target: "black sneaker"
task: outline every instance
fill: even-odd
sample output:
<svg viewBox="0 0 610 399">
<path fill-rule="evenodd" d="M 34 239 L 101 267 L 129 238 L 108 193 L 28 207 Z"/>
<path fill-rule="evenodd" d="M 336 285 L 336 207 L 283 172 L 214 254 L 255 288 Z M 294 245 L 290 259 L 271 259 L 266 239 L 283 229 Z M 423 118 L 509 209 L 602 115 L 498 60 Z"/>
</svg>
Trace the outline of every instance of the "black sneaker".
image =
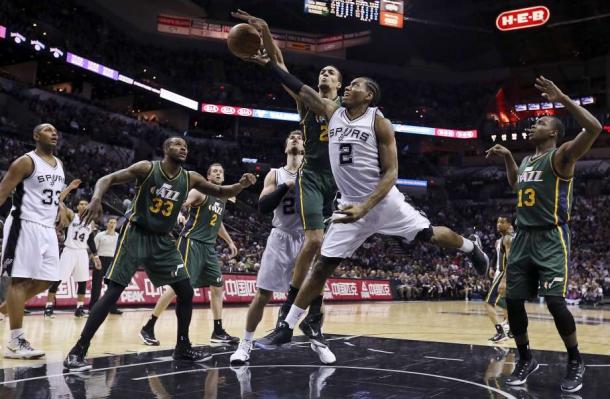
<svg viewBox="0 0 610 399">
<path fill-rule="evenodd" d="M 489 259 L 487 255 L 483 252 L 480 238 L 474 234 L 468 238 L 474 243 L 474 247 L 473 251 L 468 254 L 469 255 L 475 269 L 479 275 L 486 275 L 489 265 Z"/>
<path fill-rule="evenodd" d="M 182 361 L 201 362 L 209 360 L 213 357 L 209 352 L 197 350 L 192 347 L 190 343 L 186 344 L 183 344 L 176 346 L 172 355 L 173 359 Z"/>
<path fill-rule="evenodd" d="M 122 315 L 123 313 L 123 311 L 122 311 L 117 308 L 112 308 L 109 312 L 110 314 L 117 315 Z"/>
<path fill-rule="evenodd" d="M 290 343 L 293 335 L 293 330 L 289 328 L 288 324 L 284 321 L 278 323 L 278 326 L 271 333 L 264 337 L 260 339 L 255 341 L 254 345 L 259 348 L 268 350 L 276 348 L 286 343 Z"/>
<path fill-rule="evenodd" d="M 583 385 L 583 379 L 585 371 L 585 367 L 584 362 L 576 362 L 572 363 L 568 363 L 566 376 L 562 379 L 561 386 L 562 391 L 572 393 L 579 391 Z"/>
<path fill-rule="evenodd" d="M 291 303 L 283 303 L 280 307 L 278 313 L 278 317 L 277 319 L 275 328 L 279 327 L 279 323 L 284 321 L 289 312 L 292 305 Z"/>
<path fill-rule="evenodd" d="M 78 318 L 86 317 L 88 316 L 88 312 L 85 310 L 83 306 L 78 306 L 75 311 L 74 316 Z"/>
<path fill-rule="evenodd" d="M 93 367 L 88 363 L 86 362 L 84 358 L 88 349 L 77 344 L 70 352 L 63 362 L 64 368 L 70 371 L 76 371 L 76 372 L 89 370 Z"/>
<path fill-rule="evenodd" d="M 211 336 L 211 343 L 230 344 L 236 344 L 240 341 L 239 337 L 232 336 L 228 334 L 223 328 L 219 333 L 213 332 Z"/>
<path fill-rule="evenodd" d="M 310 315 L 308 314 L 303 321 L 299 324 L 299 328 L 303 333 L 312 343 L 316 343 L 320 345 L 326 345 L 326 342 L 321 330 L 324 318 L 324 313 L 317 313 L 319 314 Z"/>
<path fill-rule="evenodd" d="M 44 317 L 47 318 L 55 318 L 54 311 L 54 307 L 52 306 L 46 306 L 44 310 Z"/>
<path fill-rule="evenodd" d="M 156 339 L 154 334 L 154 330 L 150 330 L 143 327 L 140 331 L 139 336 L 145 345 L 152 346 L 159 346 L 161 342 L 157 339 Z"/>
<path fill-rule="evenodd" d="M 489 340 L 494 343 L 499 343 L 504 341 L 508 339 L 508 337 L 504 330 L 503 326 L 499 324 L 498 324 L 494 327 L 496 327 L 496 331 L 497 333 L 492 337 Z"/>
<path fill-rule="evenodd" d="M 506 384 L 512 386 L 524 385 L 528 377 L 537 370 L 538 370 L 539 366 L 536 360 L 532 358 L 533 359 L 527 360 L 520 360 L 518 361 L 512 374 L 506 380 Z"/>
</svg>

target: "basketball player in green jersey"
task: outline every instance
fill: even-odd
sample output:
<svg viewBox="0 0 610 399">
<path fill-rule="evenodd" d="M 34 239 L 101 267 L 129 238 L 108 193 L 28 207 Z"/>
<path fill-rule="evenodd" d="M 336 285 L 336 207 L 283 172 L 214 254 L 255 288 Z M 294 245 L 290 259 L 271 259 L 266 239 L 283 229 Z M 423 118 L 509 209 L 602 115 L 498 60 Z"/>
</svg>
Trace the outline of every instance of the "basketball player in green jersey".
<svg viewBox="0 0 610 399">
<path fill-rule="evenodd" d="M 489 273 L 493 280 L 490 288 L 485 300 L 485 305 L 488 316 L 495 327 L 497 333 L 489 340 L 494 343 L 498 343 L 508 339 L 509 329 L 507 323 L 505 295 L 506 279 L 506 262 L 513 236 L 513 228 L 509 218 L 506 216 L 501 216 L 497 218 L 496 229 L 502 236 L 496 241 L 495 252 L 495 260 L 496 268 L 494 272 L 490 267 Z M 500 323 L 496 312 L 496 306 L 503 309 L 505 316 L 504 322 Z"/>
<path fill-rule="evenodd" d="M 317 115 L 303 104 L 298 95 L 283 86 L 295 101 L 301 118 L 305 149 L 304 161 L 297 177 L 296 185 L 297 207 L 305 233 L 305 240 L 295 262 L 295 266 L 286 301 L 281 305 L 278 322 L 284 319 L 295 299 L 316 256 L 319 255 L 323 239 L 326 219 L 332 215 L 332 207 L 337 191 L 330 165 L 328 150 L 328 122 L 325 117 Z M 322 307 L 322 297 L 321 293 L 310 303 L 308 315 L 299 326 L 306 336 L 320 346 L 326 346 L 321 330 L 323 320 Z M 284 68 L 286 68 L 281 51 L 273 41 L 268 25 L 264 20 L 250 15 L 241 9 L 231 15 L 252 25 L 260 32 L 269 57 Z M 334 101 L 340 106 L 341 100 L 338 92 L 342 85 L 342 75 L 337 67 L 330 65 L 321 69 L 318 79 L 318 92 L 321 97 Z M 257 62 L 255 57 L 246 61 Z"/>
<path fill-rule="evenodd" d="M 211 292 L 210 305 L 214 319 L 214 328 L 211 339 L 211 343 L 238 343 L 240 339 L 227 334 L 222 325 L 222 312 L 224 285 L 215 247 L 218 235 L 228 244 L 231 257 L 237 256 L 237 248 L 222 223 L 226 203 L 225 199 L 203 194 L 194 189 L 189 192 L 187 200 L 182 207 L 189 207 L 189 214 L 183 227 L 177 245 L 183 258 L 185 267 L 189 274 L 193 288 L 201 288 L 209 285 Z M 146 345 L 160 345 L 154 334 L 154 327 L 158 318 L 176 296 L 173 289 L 169 287 L 158 300 L 151 317 L 140 332 L 140 337 Z M 224 181 L 224 170 L 221 164 L 215 163 L 208 168 L 207 179 L 214 184 L 221 185 Z"/>
<path fill-rule="evenodd" d="M 83 371 L 92 368 L 84 359 L 91 340 L 126 287 L 139 266 L 144 266 L 148 276 L 155 286 L 170 285 L 177 296 L 176 313 L 178 321 L 177 342 L 173 355 L 175 360 L 203 361 L 210 358 L 209 354 L 192 348 L 188 335 L 188 331 L 192 313 L 193 289 L 182 257 L 170 235 L 189 190 L 193 188 L 207 195 L 226 198 L 234 196 L 257 181 L 253 174 L 244 174 L 239 183 L 229 186 L 222 186 L 210 183 L 197 173 L 184 170 L 182 166 L 186 159 L 188 151 L 186 140 L 179 137 L 171 137 L 163 143 L 164 157 L 162 161 L 140 161 L 125 169 L 106 175 L 97 181 L 92 199 L 82 216 L 82 223 L 86 225 L 100 219 L 102 211 L 102 197 L 112 185 L 136 181 L 138 190 L 127 215 L 127 222 L 123 227 L 114 260 L 106 275 L 108 288 L 104 295 L 94 306 L 79 339 L 64 361 L 64 367 L 71 371 Z"/>
<path fill-rule="evenodd" d="M 519 351 L 519 360 L 512 375 L 507 380 L 508 385 L 522 385 L 539 366 L 530 351 L 527 331 L 528 321 L 524 301 L 539 295 L 545 297 L 548 308 L 554 319 L 558 331 L 567 349 L 568 355 L 567 373 L 561 383 L 561 390 L 568 392 L 576 392 L 582 388 L 585 367 L 579 351 L 574 318 L 566 306 L 565 299 L 569 275 L 570 234 L 569 226 L 572 197 L 573 178 L 576 162 L 587 153 L 603 129 L 598 120 L 584 108 L 576 104 L 551 81 L 541 76 L 536 81 L 535 86 L 546 100 L 561 103 L 583 129 L 575 138 L 557 147 L 559 141 L 564 135 L 564 125 L 558 118 L 547 116 L 539 118 L 529 130 L 529 139 L 536 147 L 535 154 L 524 158 L 519 168 L 510 151 L 501 145 L 495 145 L 487 151 L 488 155 L 500 155 L 504 157 L 509 183 L 517 194 L 517 233 L 513 241 L 508 259 L 506 292 L 509 323 Z"/>
</svg>

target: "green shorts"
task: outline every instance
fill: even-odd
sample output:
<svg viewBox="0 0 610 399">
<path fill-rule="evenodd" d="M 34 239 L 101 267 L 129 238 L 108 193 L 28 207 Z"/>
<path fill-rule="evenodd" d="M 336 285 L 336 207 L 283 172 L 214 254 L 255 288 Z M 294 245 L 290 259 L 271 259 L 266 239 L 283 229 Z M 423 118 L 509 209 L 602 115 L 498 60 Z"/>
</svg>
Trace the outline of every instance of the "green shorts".
<svg viewBox="0 0 610 399">
<path fill-rule="evenodd" d="M 144 267 L 150 280 L 157 287 L 170 284 L 189 278 L 188 272 L 184 266 L 184 262 L 180 253 L 176 247 L 176 243 L 169 234 L 160 234 L 152 233 L 129 222 L 122 230 L 115 257 L 106 275 L 106 279 L 113 281 L 124 286 L 128 286 L 139 265 Z"/>
<path fill-rule="evenodd" d="M 297 206 L 304 230 L 323 230 L 325 227 L 324 220 L 332 215 L 333 203 L 337 190 L 331 171 L 321 173 L 304 168 L 299 171 L 296 184 Z"/>
<path fill-rule="evenodd" d="M 538 296 L 566 296 L 569 274 L 570 236 L 568 225 L 542 229 L 519 229 L 512 243 L 508 258 L 507 273 L 507 282 L 506 297 L 512 299 L 529 299 Z"/>
<path fill-rule="evenodd" d="M 191 285 L 195 288 L 200 288 L 206 286 L 217 286 L 219 287 L 223 285 L 221 270 L 217 257 L 217 253 L 213 244 L 208 244 L 197 240 L 193 240 L 188 238 L 180 237 L 178 241 L 178 247 L 181 254 L 184 259 L 185 266 L 190 276 Z"/>
</svg>

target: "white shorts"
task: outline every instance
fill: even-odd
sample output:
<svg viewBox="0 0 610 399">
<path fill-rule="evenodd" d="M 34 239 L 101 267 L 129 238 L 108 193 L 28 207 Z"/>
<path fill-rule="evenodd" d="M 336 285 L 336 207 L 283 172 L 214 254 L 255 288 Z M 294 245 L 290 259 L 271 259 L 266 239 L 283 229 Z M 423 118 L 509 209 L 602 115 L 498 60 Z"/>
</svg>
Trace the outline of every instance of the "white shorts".
<svg viewBox="0 0 610 399">
<path fill-rule="evenodd" d="M 263 289 L 274 292 L 283 292 L 287 291 L 291 280 L 296 258 L 304 242 L 304 234 L 289 234 L 274 227 L 270 232 L 262 258 L 260 269 L 257 276 L 257 287 Z"/>
<path fill-rule="evenodd" d="M 73 277 L 74 282 L 81 282 L 89 280 L 89 259 L 87 249 L 77 249 L 66 247 L 64 247 L 60 257 L 60 281 L 69 281 L 70 277 Z"/>
<path fill-rule="evenodd" d="M 338 223 L 332 223 L 326 233 L 324 239 L 321 250 L 322 256 L 340 258 L 348 258 L 372 235 L 377 233 L 406 238 L 410 243 L 420 231 L 430 227 L 430 222 L 422 213 L 405 201 L 404 195 L 394 187 L 383 200 L 382 200 L 362 218 L 353 223 L 344 224 Z M 357 202 L 342 199 L 340 204 L 344 205 Z"/>
<path fill-rule="evenodd" d="M 12 277 L 33 279 L 45 281 L 58 281 L 60 276 L 59 267 L 59 247 L 55 229 L 30 221 L 18 219 L 9 216 L 5 222 L 3 233 L 2 262 L 2 273 Z"/>
</svg>

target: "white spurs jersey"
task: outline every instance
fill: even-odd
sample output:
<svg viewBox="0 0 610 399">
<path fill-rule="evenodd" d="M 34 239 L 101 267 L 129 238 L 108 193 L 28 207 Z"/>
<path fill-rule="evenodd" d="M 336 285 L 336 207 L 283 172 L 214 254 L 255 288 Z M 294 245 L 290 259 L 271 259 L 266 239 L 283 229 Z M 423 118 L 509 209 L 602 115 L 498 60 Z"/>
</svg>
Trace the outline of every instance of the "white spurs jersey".
<svg viewBox="0 0 610 399">
<path fill-rule="evenodd" d="M 341 107 L 334 112 L 328 125 L 329 147 L 329 154 L 332 171 L 338 190 L 344 199 L 356 199 L 368 197 L 374 190 L 381 178 L 381 170 L 375 130 L 375 118 L 377 114 L 383 116 L 376 107 L 369 107 L 363 115 L 351 121 L 348 118 L 345 107 Z"/>
<path fill-rule="evenodd" d="M 65 186 L 65 178 L 62 164 L 59 159 L 55 157 L 56 166 L 52 166 L 40 157 L 33 151 L 26 153 L 32 160 L 34 165 L 34 169 L 31 175 L 23 180 L 16 188 L 12 198 L 12 208 L 11 213 L 13 217 L 37 223 L 49 227 L 54 228 L 59 206 L 59 197 Z"/>
<path fill-rule="evenodd" d="M 79 215 L 75 213 L 72 221 L 68 227 L 64 243 L 65 247 L 76 249 L 87 249 L 88 245 L 87 243 L 90 235 L 92 231 L 91 224 L 86 226 L 81 225 L 81 221 Z"/>
<path fill-rule="evenodd" d="M 273 227 L 284 231 L 288 233 L 299 233 L 303 231 L 300 218 L 296 208 L 296 203 L 295 190 L 291 188 L 285 195 L 279 205 L 275 208 L 272 223 Z M 275 170 L 276 176 L 276 185 L 278 186 L 289 181 L 295 181 L 296 177 L 296 173 L 291 173 L 283 167 Z"/>
</svg>

